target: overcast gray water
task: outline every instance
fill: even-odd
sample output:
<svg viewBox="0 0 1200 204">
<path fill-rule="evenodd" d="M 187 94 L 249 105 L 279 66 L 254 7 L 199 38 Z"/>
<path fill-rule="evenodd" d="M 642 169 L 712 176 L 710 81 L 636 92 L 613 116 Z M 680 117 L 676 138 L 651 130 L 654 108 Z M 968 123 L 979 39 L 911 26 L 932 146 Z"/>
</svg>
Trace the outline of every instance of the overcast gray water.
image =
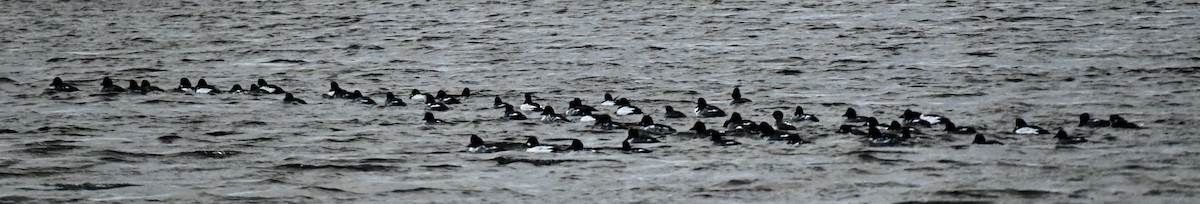
<svg viewBox="0 0 1200 204">
<path fill-rule="evenodd" d="M 1200 73 L 1200 3 L 1181 1 L 960 1 L 844 1 L 822 2 L 756 1 L 433 1 L 399 2 L 360 1 L 6 1 L 0 8 L 0 185 L 0 203 L 57 202 L 120 202 L 231 203 L 235 202 L 502 203 L 872 203 L 956 201 L 1019 203 L 1196 203 L 1200 187 Z M 469 135 L 478 135 L 488 142 L 520 142 L 533 135 L 550 144 L 567 145 L 561 138 L 578 138 L 589 147 L 617 147 L 625 132 L 598 132 L 583 123 L 546 124 L 500 120 L 503 110 L 491 109 L 493 95 L 517 105 L 523 92 L 534 92 L 536 101 L 563 111 L 573 97 L 611 114 L 615 107 L 599 105 L 605 92 L 628 98 L 659 122 L 684 131 L 696 120 L 715 127 L 727 118 L 663 119 L 663 105 L 687 111 L 698 97 L 755 121 L 768 121 L 773 110 L 789 113 L 798 105 L 822 119 L 793 131 L 814 144 L 793 146 L 750 137 L 733 137 L 745 145 L 716 148 L 707 140 L 665 135 L 661 144 L 634 144 L 655 151 L 647 155 L 616 152 L 539 154 L 516 151 L 482 154 L 464 153 Z M 888 123 L 907 109 L 951 117 L 960 125 L 975 126 L 1004 146 L 969 145 L 971 137 L 927 129 L 910 146 L 870 148 L 860 137 L 834 133 L 843 111 L 850 107 Z M 422 106 L 380 108 L 321 98 L 332 80 L 382 101 L 385 93 L 471 89 L 480 94 L 435 115 L 456 125 L 428 126 L 421 122 Z M 126 80 L 148 80 L 164 89 L 177 86 L 179 78 L 204 79 L 222 89 L 263 78 L 308 101 L 308 105 L 283 105 L 281 95 L 213 95 L 168 93 L 102 95 L 99 91 L 102 77 L 111 77 L 124 87 Z M 1074 146 L 1057 146 L 1051 135 L 1008 135 L 1017 116 L 1050 130 L 1062 129 L 1092 141 Z M 1076 128 L 1078 113 L 1102 117 L 1117 113 L 1147 129 Z M 55 76 L 82 88 L 82 92 L 42 94 Z M 734 85 L 753 103 L 729 105 Z M 641 116 L 615 116 L 618 122 L 636 122 Z"/>
</svg>

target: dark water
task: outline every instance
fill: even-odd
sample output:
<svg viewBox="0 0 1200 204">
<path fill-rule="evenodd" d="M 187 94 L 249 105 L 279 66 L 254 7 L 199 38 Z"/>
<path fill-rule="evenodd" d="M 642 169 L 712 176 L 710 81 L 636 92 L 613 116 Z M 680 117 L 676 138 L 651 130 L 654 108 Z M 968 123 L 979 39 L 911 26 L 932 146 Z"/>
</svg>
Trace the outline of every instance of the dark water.
<svg viewBox="0 0 1200 204">
<path fill-rule="evenodd" d="M 0 4 L 0 69 L 0 202 L 503 202 L 692 202 L 741 203 L 957 201 L 1194 203 L 1200 182 L 1197 102 L 1200 80 L 1200 4 L 1174 1 L 1113 2 L 1069 1 L 1054 2 L 862 1 L 816 2 L 759 1 L 663 2 L 526 1 L 425 2 L 339 1 L 196 1 L 163 3 L 156 1 L 13 1 Z M 661 122 L 683 130 L 698 119 L 714 127 L 725 118 L 661 119 L 665 104 L 689 111 L 696 97 L 758 121 L 769 120 L 769 112 L 802 106 L 823 120 L 794 131 L 815 143 L 796 147 L 752 138 L 736 138 L 746 145 L 714 148 L 707 140 L 667 136 L 661 144 L 636 146 L 655 150 L 652 154 L 630 155 L 617 152 L 542 154 L 513 151 L 490 154 L 462 154 L 469 134 L 479 135 L 489 142 L 516 142 L 533 135 L 547 143 L 565 145 L 559 138 L 577 138 L 592 147 L 616 147 L 625 133 L 596 133 L 583 123 L 549 124 L 501 121 L 502 110 L 489 109 L 493 95 L 517 104 L 523 92 L 535 92 L 539 102 L 564 110 L 568 100 L 579 97 L 596 106 L 605 92 L 629 98 Z M 857 137 L 832 133 L 847 107 L 889 122 L 906 108 L 951 117 L 959 124 L 985 128 L 984 133 L 1008 146 L 966 146 L 971 139 L 929 129 L 910 146 L 870 148 Z M 379 108 L 320 98 L 332 80 L 381 100 L 386 92 L 457 90 L 467 87 L 483 94 L 436 116 L 459 124 L 448 126 L 423 126 L 421 107 Z M 279 95 L 195 95 L 170 93 L 98 95 L 100 78 L 108 76 L 119 81 L 147 79 L 161 87 L 174 87 L 179 77 L 202 78 L 224 89 L 263 78 L 310 102 L 305 106 L 281 105 Z M 1005 135 L 1017 116 L 1048 129 L 1062 128 L 1092 142 L 1074 146 L 1056 146 L 1052 136 Z M 1076 115 L 1086 112 L 1099 116 L 1120 114 L 1148 129 L 1076 128 Z M 85 91 L 50 95 L 40 94 L 56 75 Z M 728 93 L 739 85 L 752 104 L 730 106 Z M 639 117 L 623 116 L 616 120 L 633 123 Z"/>
</svg>

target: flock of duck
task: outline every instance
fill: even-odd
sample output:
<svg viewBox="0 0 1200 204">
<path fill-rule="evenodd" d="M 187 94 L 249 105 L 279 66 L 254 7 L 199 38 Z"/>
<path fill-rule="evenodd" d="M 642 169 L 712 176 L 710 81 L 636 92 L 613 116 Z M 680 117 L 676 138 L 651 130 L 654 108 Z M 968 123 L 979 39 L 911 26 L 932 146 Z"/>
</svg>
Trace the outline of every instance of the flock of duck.
<svg viewBox="0 0 1200 204">
<path fill-rule="evenodd" d="M 694 138 L 706 138 L 718 147 L 742 144 L 728 137 L 754 138 L 794 145 L 809 143 L 801 135 L 787 132 L 798 129 L 795 124 L 820 122 L 817 116 L 807 113 L 798 105 L 788 119 L 781 110 L 771 113 L 772 121 L 754 121 L 745 119 L 737 112 L 727 113 L 720 108 L 706 102 L 705 98 L 698 98 L 692 111 L 694 117 L 706 118 L 715 117 L 730 117 L 717 129 L 710 129 L 703 121 L 697 121 L 686 131 L 681 132 L 667 125 L 655 123 L 652 117 L 625 98 L 615 98 L 607 92 L 599 105 L 616 107 L 610 112 L 620 116 L 631 115 L 642 115 L 641 121 L 629 123 L 615 122 L 613 117 L 592 106 L 585 105 L 580 97 L 569 101 L 566 110 L 559 114 L 549 105 L 544 106 L 535 102 L 532 93 L 525 93 L 523 102 L 515 106 L 505 102 L 498 96 L 494 97 L 492 108 L 503 109 L 503 120 L 536 120 L 543 123 L 591 122 L 590 127 L 606 131 L 622 130 L 628 132 L 620 147 L 606 148 L 585 148 L 580 140 L 572 139 L 570 145 L 562 146 L 542 144 L 534 137 L 528 137 L 525 142 L 496 142 L 489 144 L 475 134 L 471 136 L 466 152 L 475 153 L 489 153 L 514 150 L 530 152 L 619 151 L 627 153 L 651 153 L 648 149 L 632 147 L 631 143 L 659 143 L 658 137 L 670 135 Z M 957 125 L 948 117 L 906 110 L 900 115 L 899 120 L 884 124 L 876 118 L 859 115 L 854 108 L 848 108 L 842 116 L 844 121 L 837 129 L 836 133 L 860 136 L 864 143 L 871 146 L 900 146 L 910 144 L 914 134 L 921 134 L 921 130 L 943 131 L 947 134 L 975 135 L 971 144 L 986 145 L 1003 145 L 1001 141 L 989 140 L 975 127 Z M 202 94 L 284 94 L 282 102 L 289 104 L 308 104 L 305 100 L 299 99 L 279 86 L 267 83 L 265 79 L 259 79 L 247 89 L 235 84 L 225 92 L 201 79 L 194 85 L 186 78 L 181 78 L 178 87 L 168 90 L 151 85 L 147 80 L 137 81 L 128 79 L 128 86 L 120 87 L 106 76 L 101 82 L 100 92 L 107 94 L 129 93 L 134 94 L 144 94 L 152 92 L 176 92 Z M 454 95 L 439 90 L 435 96 L 413 89 L 407 99 L 421 101 L 426 111 L 422 117 L 426 125 L 441 125 L 454 123 L 435 118 L 431 111 L 450 111 L 450 105 L 463 103 L 457 99 L 473 96 L 469 88 L 464 88 L 460 94 Z M 387 106 L 409 106 L 401 99 L 389 91 L 383 103 L 377 103 L 369 97 L 356 90 L 352 92 L 343 89 L 335 82 L 331 82 L 329 91 L 322 94 L 322 98 L 348 100 L 357 104 Z M 1108 120 L 1093 118 L 1087 113 L 1081 113 L 1077 127 L 1100 128 L 1108 127 L 1115 128 L 1140 129 L 1140 125 L 1130 122 L 1118 115 L 1110 115 Z M 1030 124 L 1020 118 L 1016 118 L 1014 128 L 1006 133 L 1022 135 L 1051 134 L 1049 130 Z M 1061 127 L 1054 135 L 1058 145 L 1070 145 L 1088 142 L 1085 137 L 1071 136 Z M 72 92 L 80 90 L 56 77 L 44 93 Z M 736 86 L 731 93 L 731 105 L 750 103 L 753 101 L 744 97 Z M 667 118 L 684 118 L 689 116 L 676 110 L 671 106 L 665 106 L 663 116 Z M 524 113 L 539 113 L 540 117 L 530 118 Z"/>
</svg>

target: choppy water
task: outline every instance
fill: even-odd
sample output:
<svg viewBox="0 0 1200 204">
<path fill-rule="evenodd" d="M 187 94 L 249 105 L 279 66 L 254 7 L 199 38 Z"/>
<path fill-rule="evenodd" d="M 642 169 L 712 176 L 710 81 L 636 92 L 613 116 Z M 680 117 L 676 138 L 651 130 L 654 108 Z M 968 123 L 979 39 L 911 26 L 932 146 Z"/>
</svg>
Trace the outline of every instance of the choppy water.
<svg viewBox="0 0 1200 204">
<path fill-rule="evenodd" d="M 157 1 L 11 1 L 0 4 L 0 48 L 0 91 L 0 202 L 480 202 L 836 202 L 968 201 L 1194 203 L 1200 182 L 1197 102 L 1200 80 L 1200 4 L 1190 2 L 854 1 L 818 2 L 759 1 L 605 1 L 448 2 L 320 1 L 196 1 L 164 3 Z M 824 120 L 796 131 L 816 143 L 796 147 L 743 137 L 743 146 L 713 147 L 707 140 L 666 137 L 658 145 L 636 145 L 655 150 L 653 154 L 591 153 L 537 154 L 512 151 L 492 154 L 462 154 L 469 134 L 479 135 L 489 142 L 516 141 L 535 135 L 547 143 L 566 145 L 552 138 L 578 138 L 591 147 L 615 147 L 625 133 L 594 133 L 582 123 L 553 125 L 499 120 L 501 110 L 488 109 L 493 95 L 518 104 L 522 92 L 535 92 L 540 102 L 563 109 L 576 96 L 595 106 L 606 91 L 628 98 L 666 124 L 682 130 L 698 119 L 716 127 L 724 118 L 662 119 L 664 104 L 687 110 L 698 97 L 754 120 L 769 120 L 769 112 L 801 105 Z M 959 124 L 987 127 L 986 134 L 1008 146 L 967 146 L 971 138 L 929 131 L 912 146 L 883 148 L 866 147 L 857 137 L 832 133 L 847 106 L 887 121 L 910 109 L 949 116 Z M 484 94 L 437 116 L 458 125 L 424 126 L 419 107 L 380 109 L 320 98 L 331 80 L 382 100 L 384 92 L 455 90 L 468 87 Z M 285 106 L 279 96 L 154 94 L 98 96 L 100 78 L 107 76 L 119 81 L 147 79 L 161 87 L 173 87 L 180 77 L 203 78 L 224 89 L 264 78 L 309 101 L 307 106 Z M 1004 135 L 1016 116 L 1052 130 L 1061 127 L 1092 142 L 1072 147 L 1057 147 L 1050 136 Z M 1076 115 L 1085 112 L 1100 116 L 1120 114 L 1149 128 L 1138 130 L 1075 128 Z M 85 91 L 41 96 L 41 92 L 57 75 Z M 751 105 L 729 106 L 728 91 L 740 84 Z M 638 117 L 617 117 L 618 122 L 634 122 Z"/>
</svg>

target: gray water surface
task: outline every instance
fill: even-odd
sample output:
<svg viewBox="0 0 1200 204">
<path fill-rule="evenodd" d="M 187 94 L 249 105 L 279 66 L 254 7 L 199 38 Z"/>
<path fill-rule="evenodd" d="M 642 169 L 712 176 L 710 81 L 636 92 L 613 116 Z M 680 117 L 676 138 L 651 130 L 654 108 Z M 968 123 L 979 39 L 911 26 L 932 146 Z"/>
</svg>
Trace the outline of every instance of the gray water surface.
<svg viewBox="0 0 1200 204">
<path fill-rule="evenodd" d="M 678 203 L 871 203 L 943 201 L 1195 203 L 1200 192 L 1200 111 L 1195 104 L 1200 98 L 1200 3 L 1174 1 L 1058 2 L 992 1 L 844 1 L 822 2 L 756 1 L 471 1 L 367 1 L 11 1 L 0 4 L 0 104 L 0 202 L 317 202 Z M 624 154 L 619 152 L 543 154 L 509 151 L 491 154 L 463 153 L 470 134 L 491 142 L 522 142 L 525 136 L 537 136 L 545 143 L 566 145 L 556 138 L 576 138 L 593 147 L 617 147 L 625 132 L 597 132 L 585 123 L 548 124 L 499 120 L 502 110 L 490 109 L 494 95 L 516 105 L 524 92 L 534 92 L 538 102 L 563 110 L 573 97 L 611 113 L 615 107 L 597 105 L 605 92 L 628 98 L 662 123 L 684 130 L 697 120 L 717 127 L 725 118 L 662 119 L 664 105 L 687 111 L 698 97 L 755 121 L 769 121 L 771 112 L 801 106 L 823 120 L 794 131 L 815 143 L 793 146 L 740 136 L 741 146 L 716 147 L 706 140 L 667 136 L 658 144 L 635 144 L 656 151 L 650 154 Z M 887 122 L 909 109 L 951 117 L 960 125 L 979 126 L 988 137 L 1008 144 L 1003 146 L 970 146 L 971 137 L 927 129 L 911 146 L 870 148 L 859 137 L 833 133 L 844 110 L 851 107 Z M 332 80 L 381 100 L 387 91 L 406 96 L 411 88 L 429 92 L 470 88 L 481 94 L 436 115 L 457 125 L 424 126 L 421 106 L 380 109 L 321 97 Z M 282 105 L 280 95 L 209 95 L 170 93 L 98 95 L 100 78 L 148 80 L 160 87 L 174 88 L 179 78 L 203 79 L 224 89 L 263 78 L 310 102 L 305 106 Z M 1008 135 L 1017 116 L 1050 130 L 1063 129 L 1092 142 L 1058 147 L 1051 135 Z M 1117 113 L 1148 129 L 1077 128 L 1078 113 L 1104 117 Z M 84 91 L 44 95 L 42 91 L 56 75 Z M 732 106 L 728 93 L 737 85 L 754 103 Z M 617 122 L 635 122 L 641 116 L 617 116 Z"/>
</svg>

